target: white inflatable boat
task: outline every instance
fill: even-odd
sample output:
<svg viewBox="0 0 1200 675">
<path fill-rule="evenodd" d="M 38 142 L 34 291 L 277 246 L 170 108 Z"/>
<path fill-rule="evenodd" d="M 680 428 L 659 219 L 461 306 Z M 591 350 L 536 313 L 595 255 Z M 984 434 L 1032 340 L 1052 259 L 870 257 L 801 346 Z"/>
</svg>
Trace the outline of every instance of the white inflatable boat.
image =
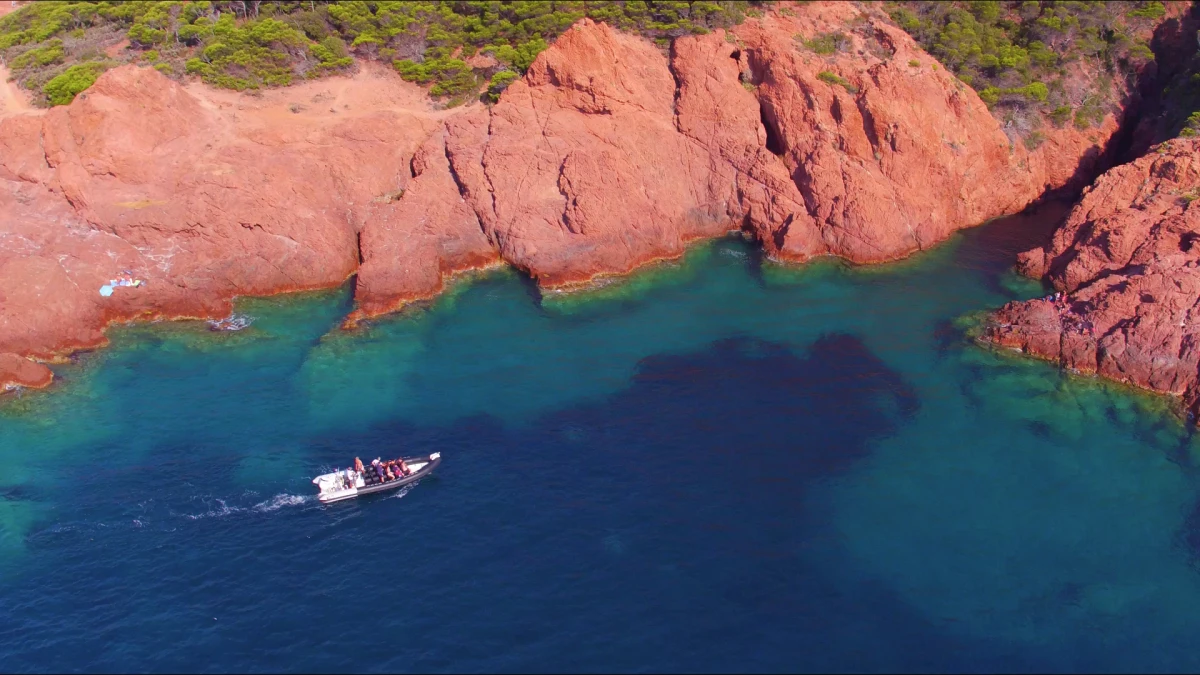
<svg viewBox="0 0 1200 675">
<path fill-rule="evenodd" d="M 441 458 L 440 452 L 426 456 L 412 457 L 380 463 L 384 466 L 394 463 L 402 460 L 409 472 L 396 478 L 388 479 L 385 474 L 381 479 L 373 463 L 365 467 L 363 472 L 358 472 L 353 469 L 346 469 L 318 476 L 311 481 L 319 488 L 318 500 L 323 503 L 330 503 L 369 494 L 393 490 L 415 482 L 428 475 L 440 464 Z"/>
</svg>

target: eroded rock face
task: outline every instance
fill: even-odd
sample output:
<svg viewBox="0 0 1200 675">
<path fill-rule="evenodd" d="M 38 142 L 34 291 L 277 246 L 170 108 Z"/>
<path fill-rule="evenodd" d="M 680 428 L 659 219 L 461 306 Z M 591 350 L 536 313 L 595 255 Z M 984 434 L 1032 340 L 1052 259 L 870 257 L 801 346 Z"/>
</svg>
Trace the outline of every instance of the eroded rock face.
<svg viewBox="0 0 1200 675">
<path fill-rule="evenodd" d="M 1046 277 L 1066 299 L 1009 303 L 996 314 L 986 336 L 998 344 L 1018 348 L 1082 372 L 1094 373 L 1163 393 L 1183 395 L 1193 408 L 1198 400 L 1197 379 L 1200 350 L 1200 200 L 1200 144 L 1197 140 L 1178 139 L 1162 144 L 1134 162 L 1111 169 L 1089 188 L 1047 247 L 1022 254 L 1020 265 L 1027 274 Z"/>
<path fill-rule="evenodd" d="M 210 317 L 228 314 L 232 296 L 337 286 L 359 267 L 357 232 L 374 199 L 403 188 L 411 177 L 409 166 L 413 153 L 439 124 L 432 109 L 410 111 L 376 106 L 318 115 L 288 112 L 287 98 L 302 97 L 306 105 L 360 105 L 362 92 L 348 91 L 348 83 L 318 83 L 256 99 L 175 84 L 150 68 L 123 67 L 108 72 L 72 104 L 41 115 L 14 116 L 0 121 L 0 283 L 5 284 L 0 307 L 0 350 L 50 359 L 70 350 L 102 345 L 104 327 L 111 321 L 147 317 Z M 147 282 L 138 288 L 119 288 L 105 298 L 99 288 L 126 272 Z M 360 76 L 359 89 L 407 87 L 386 74 Z M 392 91 L 402 102 L 405 91 Z"/>
<path fill-rule="evenodd" d="M 505 260 L 548 286 L 570 285 L 680 254 L 687 242 L 740 229 L 756 237 L 774 257 L 799 261 L 831 253 L 860 263 L 891 260 L 940 241 L 953 231 L 1023 207 L 1049 187 L 1064 185 L 1116 129 L 1113 120 L 1086 136 L 1072 129 L 1048 131 L 1048 143 L 1032 152 L 1010 140 L 976 95 L 946 72 L 871 5 L 813 2 L 713 34 L 679 39 L 668 56 L 646 41 L 584 19 L 557 40 L 495 104 L 438 111 L 417 88 L 369 66 L 352 78 L 331 78 L 253 97 L 172 83 L 150 68 L 114 68 L 68 107 L 0 119 L 0 352 L 47 358 L 104 343 L 103 329 L 112 321 L 151 317 L 210 317 L 228 314 L 232 296 L 335 286 L 357 271 L 356 308 L 347 326 L 439 292 L 451 274 Z M 805 49 L 796 39 L 836 30 L 851 35 L 848 48 L 826 57 Z M 101 296 L 98 289 L 125 270 L 148 283 Z"/>
<path fill-rule="evenodd" d="M 955 230 L 1023 207 L 1048 189 L 1064 186 L 1096 160 L 1117 125 L 1110 117 L 1099 131 L 1047 130 L 1048 141 L 1034 152 L 1012 143 L 975 93 L 941 68 L 904 33 L 881 16 L 845 3 L 817 3 L 796 8 L 789 16 L 772 14 L 734 29 L 675 41 L 668 63 L 649 43 L 584 20 L 557 40 L 493 109 L 466 114 L 449 125 L 448 149 L 456 176 L 501 256 L 551 287 L 585 281 L 598 274 L 624 272 L 655 258 L 677 255 L 687 241 L 738 228 L 751 232 L 777 258 L 800 261 L 831 253 L 860 263 L 893 260 L 940 241 Z M 849 28 L 849 46 L 825 57 L 805 49 L 797 39 Z"/>
<path fill-rule="evenodd" d="M 713 194 L 709 153 L 676 130 L 673 111 L 676 86 L 665 58 L 651 43 L 585 20 L 570 30 L 536 60 L 523 80 L 512 84 L 495 107 L 469 114 L 450 127 L 450 158 L 487 233 L 505 259 L 549 286 L 585 281 L 600 273 L 624 273 L 653 259 L 680 255 L 687 240 L 718 235 L 738 225 L 729 210 L 720 206 L 718 197 L 731 198 L 731 185 L 723 186 L 723 194 Z"/>
<path fill-rule="evenodd" d="M 922 51 L 907 34 L 878 15 L 840 2 L 807 7 L 789 17 L 773 16 L 738 27 L 734 32 L 745 76 L 755 87 L 768 144 L 792 179 L 805 208 L 787 220 L 752 218 L 753 227 L 767 247 L 784 259 L 801 260 L 824 252 L 859 262 L 878 262 L 897 258 L 945 239 L 954 230 L 1019 210 L 1048 189 L 1065 186 L 1082 163 L 1093 163 L 1117 125 L 1111 118 L 1091 139 L 1073 129 L 1046 129 L 1047 143 L 1031 153 L 1022 143 L 1013 144 L 976 94 Z M 822 56 L 800 46 L 794 36 L 809 37 L 844 30 L 850 45 L 832 55 Z M 807 218 L 813 224 L 795 225 Z"/>
<path fill-rule="evenodd" d="M 43 388 L 49 385 L 53 379 L 53 372 L 44 365 L 11 353 L 0 353 L 0 393 L 2 393 L 20 388 Z"/>
<path fill-rule="evenodd" d="M 475 213 L 462 198 L 447 159 L 444 130 L 438 130 L 426 140 L 411 161 L 412 178 L 403 192 L 389 197 L 370 210 L 363 225 L 360 243 L 364 259 L 357 276 L 356 295 L 358 307 L 347 320 L 347 327 L 353 327 L 360 319 L 388 313 L 412 301 L 431 298 L 442 290 L 447 277 L 456 273 L 483 267 L 500 261 L 496 251 L 486 236 Z"/>
</svg>

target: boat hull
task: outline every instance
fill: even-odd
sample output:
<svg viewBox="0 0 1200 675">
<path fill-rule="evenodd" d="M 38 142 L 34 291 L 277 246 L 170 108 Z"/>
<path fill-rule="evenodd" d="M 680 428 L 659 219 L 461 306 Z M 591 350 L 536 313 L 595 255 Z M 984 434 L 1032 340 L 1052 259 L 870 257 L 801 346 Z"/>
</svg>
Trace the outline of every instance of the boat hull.
<svg viewBox="0 0 1200 675">
<path fill-rule="evenodd" d="M 333 489 L 334 485 L 340 484 L 342 472 L 326 474 L 312 480 L 321 489 L 318 499 L 321 503 L 333 503 L 376 493 L 392 491 L 414 483 L 431 474 L 441 462 L 440 453 L 434 453 L 428 456 L 412 457 L 403 458 L 404 462 L 412 469 L 412 473 L 405 477 L 381 483 L 368 483 L 361 474 L 356 477 L 354 487 L 342 489 Z"/>
</svg>

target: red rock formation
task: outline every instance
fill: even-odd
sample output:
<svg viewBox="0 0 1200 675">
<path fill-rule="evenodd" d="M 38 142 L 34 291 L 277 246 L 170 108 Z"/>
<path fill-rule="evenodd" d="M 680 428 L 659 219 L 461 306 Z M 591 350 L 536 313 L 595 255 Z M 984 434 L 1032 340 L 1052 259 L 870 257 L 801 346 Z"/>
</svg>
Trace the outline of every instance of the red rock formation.
<svg viewBox="0 0 1200 675">
<path fill-rule="evenodd" d="M 53 372 L 44 365 L 11 353 L 0 353 L 0 392 L 10 391 L 19 387 L 28 388 L 43 388 L 49 385 L 53 379 Z"/>
<path fill-rule="evenodd" d="M 1048 143 L 1031 154 L 1021 142 L 1013 144 L 975 93 L 923 52 L 908 35 L 877 15 L 843 3 L 832 3 L 744 24 L 735 30 L 742 64 L 760 103 L 764 124 L 787 175 L 792 177 L 806 208 L 794 216 L 791 226 L 755 219 L 753 225 L 768 248 L 785 259 L 803 260 L 816 253 L 830 253 L 858 262 L 876 262 L 897 258 L 945 239 L 954 230 L 1021 209 L 1046 190 L 1066 184 L 1083 161 L 1089 161 L 1117 127 L 1111 118 L 1091 141 L 1075 129 L 1047 130 Z M 795 36 L 808 37 L 849 28 L 850 47 L 823 57 L 799 45 Z M 806 216 L 814 223 L 797 231 L 794 224 Z M 809 233 L 815 226 L 819 240 Z"/>
<path fill-rule="evenodd" d="M 656 258 L 678 256 L 687 240 L 718 235 L 738 225 L 727 210 L 720 208 L 711 189 L 708 152 L 675 129 L 673 112 L 676 87 L 665 58 L 651 43 L 584 20 L 564 35 L 535 61 L 523 81 L 512 84 L 489 114 L 481 110 L 451 126 L 450 156 L 488 235 L 498 246 L 502 257 L 547 285 L 560 285 L 587 280 L 600 273 L 623 273 Z"/>
<path fill-rule="evenodd" d="M 464 201 L 451 172 L 445 149 L 444 132 L 439 131 L 430 136 L 411 160 L 412 178 L 403 192 L 386 199 L 370 211 L 363 225 L 360 243 L 364 260 L 358 272 L 356 292 L 359 307 L 347 318 L 346 327 L 353 327 L 360 319 L 388 313 L 412 301 L 433 297 L 442 290 L 445 278 L 456 273 L 486 266 L 499 261 L 495 249 L 485 236 L 475 213 Z"/>
<path fill-rule="evenodd" d="M 256 98 L 174 84 L 152 69 L 130 67 L 110 70 L 72 104 L 41 115 L 14 116 L 0 121 L 0 239 L 0 278 L 6 298 L 0 304 L 0 349 L 50 360 L 67 351 L 104 344 L 103 329 L 111 321 L 147 317 L 208 317 L 228 314 L 232 296 L 336 286 L 358 268 L 357 231 L 374 198 L 396 192 L 409 181 L 412 152 L 440 125 L 419 90 L 385 73 L 364 73 L 353 82 L 317 83 Z M 140 288 L 120 288 L 103 298 L 98 289 L 126 269 L 148 283 Z M 340 106 L 333 114 L 288 113 L 289 98 Z M 369 106 L 368 94 L 389 104 Z"/>
<path fill-rule="evenodd" d="M 800 6 L 789 16 L 772 14 L 732 30 L 676 41 L 668 64 L 649 43 L 584 20 L 557 40 L 492 110 L 470 113 L 449 124 L 448 152 L 466 195 L 502 256 L 550 287 L 584 281 L 598 274 L 624 272 L 653 259 L 678 255 L 687 241 L 742 227 L 750 231 L 777 257 L 801 261 L 817 255 L 835 254 L 860 263 L 892 260 L 942 240 L 953 231 L 1024 207 L 1047 189 L 1065 185 L 1085 162 L 1092 162 L 1117 125 L 1111 118 L 1089 137 L 1074 129 L 1048 130 L 1049 141 L 1035 152 L 1013 144 L 973 91 L 938 66 L 904 33 L 881 17 L 843 2 Z M 850 49 L 826 58 L 803 48 L 795 38 L 846 28 L 853 25 Z"/>
<path fill-rule="evenodd" d="M 1184 396 L 1193 407 L 1200 396 L 1197 385 L 1200 350 L 1200 202 L 1193 201 L 1200 197 L 1200 140 L 1178 139 L 1162 144 L 1134 162 L 1111 169 L 1089 188 L 1047 247 L 1022 254 L 1020 264 L 1025 273 L 1044 277 L 1067 298 L 1061 304 L 1046 300 L 1009 303 L 997 313 L 985 336 L 998 344 L 1018 348 L 1082 372 L 1093 373 L 1160 392 Z"/>
<path fill-rule="evenodd" d="M 774 256 L 797 261 L 832 253 L 861 263 L 893 259 L 938 242 L 954 230 L 1024 206 L 1046 189 L 1064 184 L 1116 127 L 1111 120 L 1088 137 L 1072 129 L 1050 132 L 1047 144 L 1032 153 L 1010 139 L 972 91 L 941 68 L 874 7 L 816 2 L 748 22 L 734 30 L 676 40 L 669 58 L 648 42 L 584 20 L 560 37 L 491 109 L 478 105 L 440 112 L 413 86 L 369 66 L 353 78 L 332 78 L 254 97 L 171 83 L 152 69 L 127 66 L 110 71 L 68 107 L 0 118 L 0 352 L 51 359 L 71 350 L 101 345 L 106 324 L 135 318 L 224 315 L 233 296 L 335 286 L 357 270 L 356 309 L 347 326 L 440 291 L 446 275 L 505 260 L 549 287 L 577 283 L 680 254 L 688 241 L 739 229 L 752 233 Z M 833 30 L 849 32 L 851 48 L 826 58 L 807 50 L 794 38 Z M 102 298 L 99 288 L 126 268 L 149 283 Z"/>
</svg>

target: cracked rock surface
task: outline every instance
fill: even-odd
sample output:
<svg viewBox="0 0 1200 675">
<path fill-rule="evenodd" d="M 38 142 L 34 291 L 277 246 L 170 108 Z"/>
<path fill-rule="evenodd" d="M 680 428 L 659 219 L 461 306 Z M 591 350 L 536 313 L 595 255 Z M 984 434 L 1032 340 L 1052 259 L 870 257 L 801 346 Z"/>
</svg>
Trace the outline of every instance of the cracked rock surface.
<svg viewBox="0 0 1200 675">
<path fill-rule="evenodd" d="M 545 286 L 568 286 L 679 255 L 688 242 L 742 229 L 777 259 L 798 261 L 829 254 L 864 263 L 893 260 L 943 240 L 954 231 L 1024 207 L 1045 191 L 1088 175 L 1117 124 L 1110 116 L 1099 130 L 1047 130 L 1045 143 L 1033 152 L 1009 138 L 981 101 L 871 5 L 813 3 L 748 21 L 734 29 L 676 40 L 668 55 L 649 42 L 585 19 L 566 31 L 491 108 L 476 104 L 445 110 L 387 69 L 363 63 L 358 73 L 250 95 L 174 83 L 153 69 L 125 66 L 108 71 L 71 105 L 44 112 L 19 112 L 0 120 L 0 352 L 47 360 L 103 344 L 107 324 L 130 319 L 225 316 L 233 297 L 337 286 L 356 272 L 356 308 L 347 326 L 437 294 L 451 274 L 503 262 L 523 270 Z M 828 56 L 812 53 L 798 39 L 836 30 L 849 34 L 849 48 Z M 103 297 L 98 289 L 125 270 L 148 283 Z"/>
</svg>

